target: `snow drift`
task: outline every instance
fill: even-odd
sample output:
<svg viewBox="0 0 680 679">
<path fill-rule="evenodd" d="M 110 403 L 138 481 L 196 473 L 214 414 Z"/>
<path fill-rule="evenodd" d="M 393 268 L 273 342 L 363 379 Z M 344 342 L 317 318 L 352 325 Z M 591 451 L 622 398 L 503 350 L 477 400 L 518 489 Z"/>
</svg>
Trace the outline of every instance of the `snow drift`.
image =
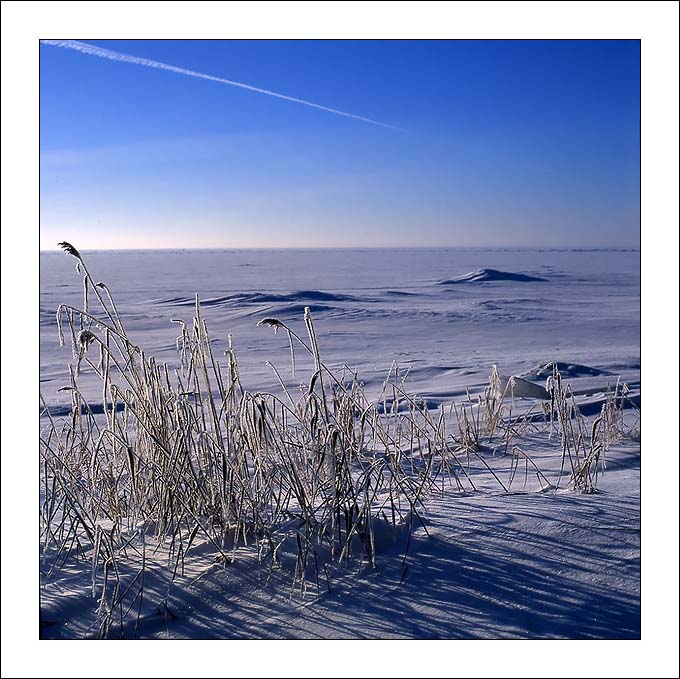
<svg viewBox="0 0 680 679">
<path fill-rule="evenodd" d="M 547 279 L 535 276 L 525 274 L 509 272 L 487 268 L 483 268 L 451 279 L 439 281 L 441 285 L 464 283 L 497 282 L 503 281 L 526 282 L 546 282 Z"/>
</svg>

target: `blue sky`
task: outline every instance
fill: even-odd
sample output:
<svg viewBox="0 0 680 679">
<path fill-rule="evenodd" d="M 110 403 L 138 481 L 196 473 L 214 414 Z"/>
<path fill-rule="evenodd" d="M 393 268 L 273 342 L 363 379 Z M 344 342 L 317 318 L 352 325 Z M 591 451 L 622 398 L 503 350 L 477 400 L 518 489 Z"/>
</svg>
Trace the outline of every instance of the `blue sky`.
<svg viewBox="0 0 680 679">
<path fill-rule="evenodd" d="M 520 246 L 639 247 L 639 42 L 631 41 L 83 41 L 93 45 L 278 92 L 406 129 L 386 128 L 227 85 L 134 64 L 113 61 L 46 44 L 40 45 L 41 248 L 54 249 L 59 240 L 69 240 L 82 249 L 161 247 Z"/>
</svg>

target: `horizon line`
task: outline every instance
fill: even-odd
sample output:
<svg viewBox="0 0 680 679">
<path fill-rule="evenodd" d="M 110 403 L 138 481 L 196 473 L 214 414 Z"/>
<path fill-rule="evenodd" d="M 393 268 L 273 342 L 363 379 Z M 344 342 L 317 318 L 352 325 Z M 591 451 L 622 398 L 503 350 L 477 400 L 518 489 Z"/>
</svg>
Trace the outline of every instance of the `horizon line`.
<svg viewBox="0 0 680 679">
<path fill-rule="evenodd" d="M 640 252 L 641 246 L 607 245 L 591 246 L 580 244 L 572 245 L 430 245 L 358 245 L 336 246 L 245 246 L 239 247 L 217 246 L 193 247 L 173 246 L 165 247 L 77 248 L 81 252 L 125 252 L 148 251 L 209 251 L 213 250 L 222 251 L 316 251 L 339 250 L 424 250 L 447 249 L 526 250 L 621 251 Z M 63 253 L 62 248 L 39 249 L 39 253 Z"/>
</svg>

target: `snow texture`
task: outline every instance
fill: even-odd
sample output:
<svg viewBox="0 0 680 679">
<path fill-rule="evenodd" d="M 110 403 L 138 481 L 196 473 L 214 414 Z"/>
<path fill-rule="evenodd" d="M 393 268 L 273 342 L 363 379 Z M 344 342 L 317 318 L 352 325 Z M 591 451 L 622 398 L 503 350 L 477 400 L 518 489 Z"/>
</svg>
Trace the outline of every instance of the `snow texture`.
<svg viewBox="0 0 680 679">
<path fill-rule="evenodd" d="M 433 412 L 484 392 L 492 364 L 498 366 L 503 389 L 511 377 L 518 410 L 532 408 L 538 422 L 553 362 L 571 387 L 585 416 L 594 418 L 617 379 L 628 384 L 632 403 L 640 405 L 639 253 L 626 251 L 425 249 L 421 250 L 246 251 L 144 251 L 83 253 L 91 273 L 111 288 L 131 338 L 159 360 L 177 366 L 175 317 L 189 322 L 198 292 L 217 356 L 227 348 L 227 334 L 232 334 L 245 389 L 276 391 L 279 382 L 266 361 L 291 374 L 287 337 L 255 324 L 264 317 L 280 318 L 304 334 L 303 308 L 310 305 L 323 358 L 335 370 L 345 364 L 358 371 L 368 394 L 377 394 L 393 361 L 409 374 L 405 385 Z M 361 560 L 332 570 L 330 591 L 322 582 L 303 597 L 291 592 L 292 557 L 282 548 L 280 571 L 258 564 L 253 547 L 238 547 L 234 563 L 217 562 L 209 547 L 198 540 L 186 559 L 186 571 L 170 581 L 162 547 L 149 559 L 140 621 L 132 620 L 123 634 L 145 638 L 530 638 L 627 639 L 640 637 L 640 534 L 639 511 L 640 438 L 616 443 L 608 453 L 607 470 L 594 494 L 581 495 L 566 489 L 542 489 L 533 475 L 518 471 L 510 492 L 503 492 L 489 470 L 506 479 L 513 461 L 500 445 L 481 451 L 488 468 L 479 463 L 471 473 L 478 491 L 461 493 L 451 486 L 427 498 L 425 527 L 417 524 L 404 562 L 404 534 L 385 526 L 379 533 L 377 568 Z M 62 253 L 42 253 L 40 298 L 41 392 L 53 417 L 68 417 L 70 395 L 57 389 L 67 384 L 71 346 L 59 347 L 55 317 L 58 303 L 82 305 L 82 279 L 74 271 L 74 260 Z M 62 569 L 49 573 L 50 554 L 44 554 L 41 569 L 41 635 L 44 639 L 93 637 L 95 626 L 90 564 L 72 559 Z M 532 458 L 553 483 L 559 472 L 559 441 L 535 438 L 527 442 Z M 83 393 L 94 408 L 101 407 L 99 382 L 85 370 L 80 378 Z"/>
</svg>

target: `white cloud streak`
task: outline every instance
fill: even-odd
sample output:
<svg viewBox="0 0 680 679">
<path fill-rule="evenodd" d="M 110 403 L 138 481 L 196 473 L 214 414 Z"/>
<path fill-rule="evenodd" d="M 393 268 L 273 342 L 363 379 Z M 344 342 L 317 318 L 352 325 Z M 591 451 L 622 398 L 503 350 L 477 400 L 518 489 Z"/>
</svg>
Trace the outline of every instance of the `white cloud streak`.
<svg viewBox="0 0 680 679">
<path fill-rule="evenodd" d="M 318 104 L 302 99 L 282 94 L 243 83 L 178 67 L 152 60 L 122 53 L 73 40 L 51 40 L 47 39 L 40 42 L 44 44 L 74 50 L 85 54 L 116 61 L 138 65 L 171 72 L 178 74 L 216 82 L 244 89 L 288 101 L 374 125 L 402 132 L 407 132 L 402 128 L 365 117 Z"/>
</svg>

